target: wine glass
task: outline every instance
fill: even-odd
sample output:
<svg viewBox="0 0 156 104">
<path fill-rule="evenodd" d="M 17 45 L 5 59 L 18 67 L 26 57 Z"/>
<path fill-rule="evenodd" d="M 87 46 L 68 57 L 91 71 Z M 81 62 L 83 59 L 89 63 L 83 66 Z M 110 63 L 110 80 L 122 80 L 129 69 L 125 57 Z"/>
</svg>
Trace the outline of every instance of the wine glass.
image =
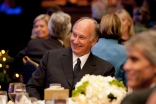
<svg viewBox="0 0 156 104">
<path fill-rule="evenodd" d="M 16 94 L 19 93 L 23 92 L 25 89 L 23 85 L 23 83 L 15 82 L 13 82 L 9 84 L 8 91 L 9 98 L 10 98 L 13 103 L 15 100 Z"/>
</svg>

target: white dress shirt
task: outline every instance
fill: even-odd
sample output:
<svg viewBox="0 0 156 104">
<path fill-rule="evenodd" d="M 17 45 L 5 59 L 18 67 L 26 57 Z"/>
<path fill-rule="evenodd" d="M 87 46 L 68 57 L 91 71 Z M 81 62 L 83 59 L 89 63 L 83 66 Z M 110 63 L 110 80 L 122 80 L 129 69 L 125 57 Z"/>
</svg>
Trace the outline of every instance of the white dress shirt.
<svg viewBox="0 0 156 104">
<path fill-rule="evenodd" d="M 74 68 L 74 67 L 77 62 L 77 58 L 79 58 L 81 61 L 81 69 L 82 69 L 90 54 L 90 51 L 89 53 L 84 55 L 80 57 L 76 56 L 73 52 L 73 70 Z"/>
</svg>

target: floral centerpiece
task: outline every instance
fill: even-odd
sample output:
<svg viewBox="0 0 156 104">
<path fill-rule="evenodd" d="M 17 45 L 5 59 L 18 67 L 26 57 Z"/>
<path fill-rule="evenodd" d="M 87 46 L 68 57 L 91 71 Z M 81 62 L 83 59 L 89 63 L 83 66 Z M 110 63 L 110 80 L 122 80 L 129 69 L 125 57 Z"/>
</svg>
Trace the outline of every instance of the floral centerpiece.
<svg viewBox="0 0 156 104">
<path fill-rule="evenodd" d="M 72 97 L 71 99 L 79 104 L 120 104 L 120 103 L 127 93 L 126 90 L 126 88 L 122 82 L 120 82 L 113 77 L 108 76 L 106 77 L 98 75 L 98 76 L 93 75 L 89 75 L 87 74 L 76 84 L 75 88 L 76 89 L 72 91 Z"/>
</svg>

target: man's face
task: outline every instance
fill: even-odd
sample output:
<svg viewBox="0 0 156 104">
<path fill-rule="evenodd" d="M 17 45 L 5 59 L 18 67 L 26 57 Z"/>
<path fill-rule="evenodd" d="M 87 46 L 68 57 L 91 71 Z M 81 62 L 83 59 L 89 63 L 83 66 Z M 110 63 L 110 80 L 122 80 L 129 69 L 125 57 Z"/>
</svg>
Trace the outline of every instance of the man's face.
<svg viewBox="0 0 156 104">
<path fill-rule="evenodd" d="M 97 38 L 95 39 L 94 37 L 92 40 L 92 35 L 94 31 L 94 24 L 92 20 L 88 19 L 85 19 L 80 21 L 74 26 L 73 31 L 70 39 L 71 45 L 71 46 L 73 53 L 77 55 L 79 57 L 84 55 L 90 52 L 92 46 L 96 43 L 97 39 Z"/>
<path fill-rule="evenodd" d="M 150 64 L 149 60 L 144 56 L 143 51 L 142 49 L 139 49 L 135 47 L 136 48 L 130 48 L 127 53 L 128 59 L 124 66 L 125 67 L 123 67 L 127 74 L 126 76 L 127 78 L 127 85 L 132 88 L 136 89 L 140 89 L 144 88 L 149 87 L 151 83 L 153 83 L 155 77 L 156 69 L 156 68 Z"/>
</svg>

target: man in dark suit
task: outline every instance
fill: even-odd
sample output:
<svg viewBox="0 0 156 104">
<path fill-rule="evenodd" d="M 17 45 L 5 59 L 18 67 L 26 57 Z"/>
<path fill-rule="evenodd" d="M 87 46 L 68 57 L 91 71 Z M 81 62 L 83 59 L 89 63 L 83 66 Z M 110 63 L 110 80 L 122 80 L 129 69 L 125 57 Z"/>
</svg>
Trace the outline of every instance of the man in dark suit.
<svg viewBox="0 0 156 104">
<path fill-rule="evenodd" d="M 114 66 L 107 62 L 95 56 L 90 52 L 92 47 L 97 41 L 100 33 L 99 30 L 99 26 L 96 21 L 91 18 L 85 17 L 80 19 L 74 24 L 72 31 L 72 34 L 70 38 L 71 46 L 71 48 L 64 49 L 50 50 L 45 53 L 41 61 L 39 66 L 35 72 L 33 73 L 32 77 L 27 84 L 27 92 L 28 92 L 30 96 L 36 97 L 38 99 L 43 99 L 44 91 L 44 89 L 49 87 L 50 84 L 55 83 L 60 83 L 62 87 L 63 87 L 70 90 L 70 94 L 71 96 L 71 91 L 74 89 L 76 82 L 80 81 L 81 78 L 86 74 L 100 75 L 107 76 L 114 76 L 114 72 L 115 72 Z M 78 70 L 78 69 L 74 67 L 78 65 L 79 62 L 79 66 L 79 71 L 75 72 L 75 70 Z"/>
<path fill-rule="evenodd" d="M 18 53 L 18 54 L 14 59 L 12 65 L 13 68 L 17 69 L 22 69 L 22 72 L 21 71 L 21 70 L 18 72 L 22 73 L 24 82 L 26 84 L 30 78 L 31 78 L 32 74 L 36 68 L 30 63 L 24 64 L 26 65 L 22 66 L 22 59 L 24 56 L 28 56 L 30 59 L 38 64 L 42 58 L 44 53 L 48 50 L 59 49 L 64 48 L 63 43 L 63 42 L 65 38 L 69 33 L 71 30 L 71 19 L 70 15 L 67 14 L 62 12 L 55 12 L 57 13 L 53 13 L 49 21 L 48 26 L 50 33 L 51 37 L 48 39 L 31 39 L 28 43 L 26 48 Z M 24 68 L 21 68 L 22 67 Z"/>
<path fill-rule="evenodd" d="M 121 104 L 145 104 L 147 99 L 155 87 L 156 89 L 156 53 L 155 55 L 156 49 L 156 40 L 155 42 L 156 36 L 156 31 L 152 30 L 150 30 L 143 32 L 139 33 L 134 37 L 127 41 L 125 45 L 127 48 L 127 54 L 128 58 L 123 68 L 126 72 L 127 84 L 127 86 L 133 89 L 134 90 L 132 94 L 129 95 L 124 98 Z"/>
</svg>

